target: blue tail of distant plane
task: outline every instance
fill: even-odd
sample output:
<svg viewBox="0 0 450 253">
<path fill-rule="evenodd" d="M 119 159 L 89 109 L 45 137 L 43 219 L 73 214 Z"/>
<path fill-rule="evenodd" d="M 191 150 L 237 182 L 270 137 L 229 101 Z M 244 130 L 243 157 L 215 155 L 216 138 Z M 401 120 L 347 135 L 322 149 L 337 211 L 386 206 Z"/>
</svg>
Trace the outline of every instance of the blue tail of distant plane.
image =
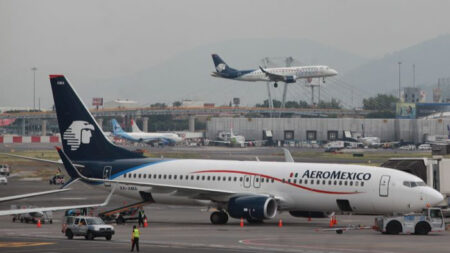
<svg viewBox="0 0 450 253">
<path fill-rule="evenodd" d="M 111 120 L 113 132 L 114 135 L 119 135 L 123 133 L 124 133 L 124 131 L 121 127 L 119 123 L 118 123 L 116 119 L 113 119 Z"/>
<path fill-rule="evenodd" d="M 50 80 L 61 137 L 64 152 L 72 161 L 101 160 L 108 160 L 132 158 L 139 158 L 143 155 L 117 146 L 110 142 L 101 129 L 68 81 L 63 75 L 50 75 Z"/>
</svg>

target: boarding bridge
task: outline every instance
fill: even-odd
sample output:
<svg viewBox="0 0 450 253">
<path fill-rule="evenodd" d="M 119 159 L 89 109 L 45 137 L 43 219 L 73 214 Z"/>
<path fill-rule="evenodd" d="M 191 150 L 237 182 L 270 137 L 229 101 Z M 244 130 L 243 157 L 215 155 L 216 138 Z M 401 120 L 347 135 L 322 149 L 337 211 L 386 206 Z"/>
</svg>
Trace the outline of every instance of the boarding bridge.
<svg viewBox="0 0 450 253">
<path fill-rule="evenodd" d="M 419 177 L 425 181 L 428 185 L 441 192 L 447 199 L 450 205 L 450 159 L 443 158 L 442 156 L 433 156 L 433 158 L 392 158 L 381 165 L 381 167 L 391 168 L 401 170 L 415 175 Z"/>
</svg>

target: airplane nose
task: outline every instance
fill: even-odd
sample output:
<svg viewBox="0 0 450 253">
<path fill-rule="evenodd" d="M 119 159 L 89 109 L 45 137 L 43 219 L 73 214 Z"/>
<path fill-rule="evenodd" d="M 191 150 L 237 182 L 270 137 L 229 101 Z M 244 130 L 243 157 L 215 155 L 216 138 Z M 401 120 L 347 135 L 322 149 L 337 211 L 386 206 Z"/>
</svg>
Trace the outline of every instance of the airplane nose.
<svg viewBox="0 0 450 253">
<path fill-rule="evenodd" d="M 336 70 L 332 69 L 331 68 L 331 72 L 333 75 L 337 75 L 338 73 Z"/>
<path fill-rule="evenodd" d="M 428 187 L 426 192 L 425 197 L 426 202 L 432 206 L 434 206 L 440 203 L 444 200 L 444 196 L 441 193 L 434 189 L 430 187 Z"/>
</svg>

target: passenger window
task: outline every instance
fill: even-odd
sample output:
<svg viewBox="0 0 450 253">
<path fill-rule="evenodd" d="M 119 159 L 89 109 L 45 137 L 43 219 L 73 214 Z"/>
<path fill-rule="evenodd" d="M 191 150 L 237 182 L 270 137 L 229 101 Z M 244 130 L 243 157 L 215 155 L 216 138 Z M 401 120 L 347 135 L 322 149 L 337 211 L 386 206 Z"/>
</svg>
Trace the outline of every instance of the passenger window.
<svg viewBox="0 0 450 253">
<path fill-rule="evenodd" d="M 361 182 L 360 186 L 363 187 L 364 186 L 364 182 Z"/>
<path fill-rule="evenodd" d="M 344 185 L 347 186 L 348 184 L 348 182 L 346 181 L 344 181 Z"/>
<path fill-rule="evenodd" d="M 202 180 L 205 180 L 205 176 L 202 176 Z"/>
<path fill-rule="evenodd" d="M 298 173 L 295 173 L 295 177 L 298 177 Z"/>
<path fill-rule="evenodd" d="M 299 179 L 299 184 L 302 184 L 302 179 Z"/>
<path fill-rule="evenodd" d="M 213 175 L 212 180 L 215 181 L 215 176 L 214 177 Z M 219 178 L 218 180 L 220 180 Z"/>
<path fill-rule="evenodd" d="M 179 179 L 180 178 L 181 181 L 183 179 L 183 175 L 180 175 Z M 185 178 L 188 179 L 188 177 Z"/>
<path fill-rule="evenodd" d="M 259 182 L 259 178 L 257 176 L 255 180 L 257 182 Z"/>
<path fill-rule="evenodd" d="M 318 180 L 317 179 L 316 184 L 320 184 L 320 180 Z"/>
<path fill-rule="evenodd" d="M 249 177 L 246 177 L 246 182 L 249 182 Z"/>
<path fill-rule="evenodd" d="M 230 175 L 228 178 L 228 181 L 231 181 L 232 179 L 232 177 Z"/>
<path fill-rule="evenodd" d="M 339 185 L 342 185 L 342 181 L 339 181 Z"/>
<path fill-rule="evenodd" d="M 283 177 L 282 182 L 283 183 L 285 183 L 285 179 Z"/>
<path fill-rule="evenodd" d="M 291 183 L 291 181 L 292 180 L 288 179 L 288 183 Z"/>
<path fill-rule="evenodd" d="M 261 183 L 262 183 L 266 180 L 264 178 L 261 178 Z"/>
<path fill-rule="evenodd" d="M 237 181 L 237 177 L 234 177 L 234 181 Z"/>
<path fill-rule="evenodd" d="M 239 180 L 241 183 L 243 180 L 243 178 L 241 176 Z"/>
<path fill-rule="evenodd" d="M 308 180 L 306 178 L 304 182 L 305 185 L 308 184 Z"/>
<path fill-rule="evenodd" d="M 199 180 L 200 177 L 198 176 L 197 175 L 196 180 Z M 191 176 L 191 178 L 192 180 L 194 176 Z"/>
<path fill-rule="evenodd" d="M 127 176 L 126 172 L 124 175 L 124 178 L 128 177 Z"/>
<path fill-rule="evenodd" d="M 337 185 L 337 181 L 335 179 L 334 184 L 335 185 Z"/>
<path fill-rule="evenodd" d="M 359 182 L 357 180 L 355 183 L 355 186 L 358 186 L 359 184 Z"/>
<path fill-rule="evenodd" d="M 332 181 L 330 179 L 328 182 L 328 185 L 332 185 Z"/>
<path fill-rule="evenodd" d="M 174 180 L 178 179 L 177 178 L 177 175 L 174 175 Z"/>
<path fill-rule="evenodd" d="M 296 181 L 298 180 L 294 179 L 293 182 L 294 184 L 298 183 Z"/>
<path fill-rule="evenodd" d="M 326 180 L 323 180 L 322 183 L 324 185 L 326 185 Z"/>
<path fill-rule="evenodd" d="M 274 183 L 274 178 L 271 179 L 272 183 Z"/>
<path fill-rule="evenodd" d="M 353 186 L 353 181 L 350 181 L 349 185 L 350 183 L 350 186 Z"/>
<path fill-rule="evenodd" d="M 167 175 L 164 175 L 163 178 L 166 179 L 167 177 Z"/>
<path fill-rule="evenodd" d="M 162 177 L 161 173 L 160 175 L 159 173 L 158 178 L 161 179 Z"/>
<path fill-rule="evenodd" d="M 314 180 L 310 180 L 310 184 L 314 184 Z"/>
<path fill-rule="evenodd" d="M 208 175 L 207 180 L 210 181 L 211 177 L 209 176 Z"/>
<path fill-rule="evenodd" d="M 133 177 L 134 178 L 136 178 L 136 174 L 134 172 Z"/>
</svg>

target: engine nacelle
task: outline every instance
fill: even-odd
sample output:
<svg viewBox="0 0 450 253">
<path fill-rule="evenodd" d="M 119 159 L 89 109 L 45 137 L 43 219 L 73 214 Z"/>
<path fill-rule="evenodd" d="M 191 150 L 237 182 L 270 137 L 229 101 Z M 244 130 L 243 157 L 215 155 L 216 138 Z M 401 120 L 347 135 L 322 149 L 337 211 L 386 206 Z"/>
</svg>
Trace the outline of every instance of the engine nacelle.
<svg viewBox="0 0 450 253">
<path fill-rule="evenodd" d="M 296 81 L 296 76 L 285 76 L 285 78 L 284 78 L 286 83 L 295 83 Z"/>
<path fill-rule="evenodd" d="M 248 218 L 257 220 L 268 219 L 275 217 L 278 208 L 276 200 L 272 198 L 263 196 L 242 196 L 240 197 L 234 197 L 229 200 L 228 205 L 228 213 L 231 217 L 236 218 Z"/>
<path fill-rule="evenodd" d="M 329 215 L 325 212 L 317 211 L 289 211 L 290 214 L 295 217 L 315 218 L 327 218 L 328 216 Z"/>
</svg>

